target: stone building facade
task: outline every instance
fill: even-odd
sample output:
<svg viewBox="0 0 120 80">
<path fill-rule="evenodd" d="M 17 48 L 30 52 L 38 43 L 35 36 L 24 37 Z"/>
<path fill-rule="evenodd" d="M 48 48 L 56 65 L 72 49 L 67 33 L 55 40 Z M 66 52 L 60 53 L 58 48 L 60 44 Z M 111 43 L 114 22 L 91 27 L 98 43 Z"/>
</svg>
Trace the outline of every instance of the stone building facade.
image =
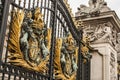
<svg viewBox="0 0 120 80">
<path fill-rule="evenodd" d="M 91 79 L 89 80 L 116 80 L 118 79 L 117 75 L 119 70 L 117 70 L 118 65 L 117 62 L 119 61 L 120 43 L 119 38 L 120 40 L 120 21 L 118 17 L 115 12 L 110 9 L 107 5 L 107 3 L 103 0 L 89 0 L 89 6 L 84 5 L 80 5 L 79 9 L 78 7 L 78 12 L 76 12 L 75 17 L 78 23 L 82 21 L 83 27 L 82 27 L 84 32 L 84 36 L 82 37 L 86 37 L 90 43 L 91 47 L 93 47 L 95 51 L 90 54 L 92 54 L 91 65 Z"/>
</svg>

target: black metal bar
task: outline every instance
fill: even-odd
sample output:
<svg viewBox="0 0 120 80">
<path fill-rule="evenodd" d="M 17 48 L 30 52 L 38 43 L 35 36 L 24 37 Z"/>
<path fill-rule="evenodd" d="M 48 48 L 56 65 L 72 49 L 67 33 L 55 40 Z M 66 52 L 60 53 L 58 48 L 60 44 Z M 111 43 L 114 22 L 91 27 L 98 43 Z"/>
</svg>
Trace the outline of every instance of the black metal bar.
<svg viewBox="0 0 120 80">
<path fill-rule="evenodd" d="M 31 0 L 29 0 L 28 7 L 29 10 L 30 8 Z"/>
<path fill-rule="evenodd" d="M 90 67 L 90 62 L 88 62 L 88 67 L 87 65 L 88 71 L 87 70 L 88 75 L 86 76 L 88 76 L 88 80 L 90 80 L 90 72 L 91 74 Z"/>
<path fill-rule="evenodd" d="M 7 62 L 8 50 L 9 37 L 10 37 L 11 28 L 10 26 L 9 29 L 9 33 L 7 37 L 8 37 L 6 50 L 5 57 L 5 64 Z M 14 10 L 12 10 L 11 13 L 11 20 L 9 21 L 11 21 L 10 25 L 11 27 L 13 17 Z M 13 8 L 13 7 L 12 6 L 12 8 Z"/>
<path fill-rule="evenodd" d="M 15 6 L 12 6 L 12 12 L 14 10 Z M 14 4 L 16 0 L 13 0 L 13 2 Z"/>
<path fill-rule="evenodd" d="M 2 80 L 4 80 L 5 75 L 6 74 L 2 73 Z"/>
<path fill-rule="evenodd" d="M 5 0 L 4 10 L 2 20 L 1 29 L 0 33 L 1 31 L 0 36 L 0 61 L 2 59 L 2 55 L 4 43 L 5 36 L 7 25 L 8 16 L 9 12 L 10 0 Z"/>
<path fill-rule="evenodd" d="M 57 0 L 55 0 L 54 3 L 55 7 L 54 5 L 54 14 L 53 23 L 54 21 L 52 28 L 52 35 L 51 33 L 52 36 L 51 43 L 50 56 L 50 60 L 49 73 L 49 78 L 50 76 L 49 80 L 53 80 L 53 55 L 55 52 L 55 46 L 56 36 L 55 38 L 56 30 L 56 24 L 57 16 L 56 18 L 57 12 Z"/>
<path fill-rule="evenodd" d="M 81 58 L 82 58 L 81 53 L 81 49 L 80 45 L 81 47 L 80 42 L 78 42 L 79 47 L 78 60 L 78 67 L 76 80 L 82 80 L 82 68 L 81 64 L 82 66 L 81 61 L 82 63 Z"/>
<path fill-rule="evenodd" d="M 19 80 L 21 80 L 21 77 L 19 77 Z"/>
<path fill-rule="evenodd" d="M 35 6 L 35 0 L 33 0 L 33 9 Z"/>
<path fill-rule="evenodd" d="M 11 75 L 8 75 L 8 80 L 10 80 Z"/>
<path fill-rule="evenodd" d="M 60 23 L 58 19 L 58 34 L 60 38 Z M 60 17 L 60 12 L 57 13 L 59 14 L 58 17 Z"/>
<path fill-rule="evenodd" d="M 77 73 L 76 80 L 83 80 L 82 65 L 82 59 L 81 46 L 82 34 L 83 34 L 82 30 L 78 30 L 80 31 L 77 31 L 77 33 L 79 36 L 79 40 L 77 40 L 78 46 L 79 46 L 78 55 L 78 68 Z"/>
<path fill-rule="evenodd" d="M 120 76 L 118 72 L 118 80 L 120 80 Z"/>
<path fill-rule="evenodd" d="M 59 31 L 58 30 L 58 26 L 57 23 L 58 25 L 58 20 L 56 18 L 56 31 Z M 56 35 L 56 39 L 58 35 L 58 32 L 56 32 L 55 37 Z"/>
<path fill-rule="evenodd" d="M 49 26 L 48 22 L 49 16 L 49 10 L 47 10 L 47 17 L 46 20 L 47 18 L 46 22 L 48 28 Z M 48 4 L 47 2 L 48 6 L 47 7 L 49 8 L 50 1 L 48 0 Z"/>
<path fill-rule="evenodd" d="M 40 9 L 42 13 L 43 1 L 44 0 L 41 0 L 41 3 L 40 8 L 42 9 Z"/>
<path fill-rule="evenodd" d="M 37 8 L 39 5 L 39 0 L 37 0 Z"/>
<path fill-rule="evenodd" d="M 21 0 L 19 0 L 19 7 L 21 4 Z"/>
<path fill-rule="evenodd" d="M 16 80 L 16 75 L 14 75 L 14 80 Z"/>
<path fill-rule="evenodd" d="M 46 13 L 46 9 L 44 9 L 44 15 L 43 19 L 45 22 L 46 15 L 45 17 Z M 44 7 L 46 7 L 46 0 L 44 0 Z"/>
<path fill-rule="evenodd" d="M 15 0 L 18 1 L 18 5 L 21 6 L 21 1 L 23 0 Z"/>
<path fill-rule="evenodd" d="M 26 0 L 24 0 L 24 9 L 26 6 Z"/>
<path fill-rule="evenodd" d="M 53 20 L 54 14 L 53 13 L 54 13 L 54 7 L 53 2 L 51 2 L 51 6 L 50 7 L 53 11 L 53 12 L 52 12 L 50 12 L 50 29 L 53 25 Z"/>
<path fill-rule="evenodd" d="M 59 28 L 60 28 L 59 24 L 60 24 L 59 20 L 57 18 L 57 31 L 56 29 L 57 33 L 57 37 L 60 38 L 60 32 Z"/>
</svg>

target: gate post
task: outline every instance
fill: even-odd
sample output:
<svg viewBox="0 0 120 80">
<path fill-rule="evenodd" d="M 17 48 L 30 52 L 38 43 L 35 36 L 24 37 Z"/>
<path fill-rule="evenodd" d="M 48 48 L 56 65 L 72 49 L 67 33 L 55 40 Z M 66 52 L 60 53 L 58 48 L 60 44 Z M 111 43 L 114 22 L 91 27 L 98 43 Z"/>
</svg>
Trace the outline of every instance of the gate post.
<svg viewBox="0 0 120 80">
<path fill-rule="evenodd" d="M 1 4 L 4 4 L 3 7 L 2 20 L 0 27 L 0 62 L 2 58 L 2 56 L 3 48 L 5 35 L 7 26 L 8 15 L 9 13 L 9 8 L 11 0 L 5 0 L 4 3 Z"/>
</svg>

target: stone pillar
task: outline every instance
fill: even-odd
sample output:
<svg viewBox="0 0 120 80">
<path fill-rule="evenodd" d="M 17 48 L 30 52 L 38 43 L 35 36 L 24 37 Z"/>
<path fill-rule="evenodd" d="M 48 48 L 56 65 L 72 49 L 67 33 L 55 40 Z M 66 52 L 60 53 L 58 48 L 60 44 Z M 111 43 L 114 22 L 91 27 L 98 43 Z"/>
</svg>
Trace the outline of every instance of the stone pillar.
<svg viewBox="0 0 120 80">
<path fill-rule="evenodd" d="M 118 48 L 120 45 L 119 43 L 118 47 L 117 45 L 119 41 L 117 39 L 119 36 L 116 34 L 120 32 L 120 21 L 115 12 L 114 11 L 110 11 L 108 12 L 103 12 L 98 14 L 100 15 L 90 16 L 85 16 L 87 17 L 79 16 L 77 15 L 76 19 L 78 20 L 78 23 L 80 19 L 81 21 L 82 19 L 84 27 L 83 28 L 84 32 L 84 36 L 82 37 L 87 37 L 90 43 L 91 47 L 92 47 L 96 50 L 99 52 L 95 52 L 91 53 L 93 57 L 93 59 L 91 59 L 91 80 L 117 80 L 117 55 L 119 50 L 117 50 L 116 45 Z M 101 75 L 102 77 L 102 78 L 100 77 Z M 99 63 L 101 64 L 98 64 Z"/>
<path fill-rule="evenodd" d="M 117 53 L 112 46 L 108 43 L 100 43 L 98 44 L 92 44 L 91 46 L 96 50 L 97 50 L 96 52 L 92 52 L 91 67 L 91 80 L 116 80 L 117 78 L 117 63 L 116 65 L 117 61 L 116 63 L 117 59 L 117 55 L 116 55 Z"/>
</svg>

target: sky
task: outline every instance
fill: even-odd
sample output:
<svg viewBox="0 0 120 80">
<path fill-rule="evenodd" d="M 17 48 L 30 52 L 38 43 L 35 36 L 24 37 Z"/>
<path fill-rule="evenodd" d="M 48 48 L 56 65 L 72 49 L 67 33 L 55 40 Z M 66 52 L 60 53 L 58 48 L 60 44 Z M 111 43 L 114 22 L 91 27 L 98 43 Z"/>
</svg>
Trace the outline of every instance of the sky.
<svg viewBox="0 0 120 80">
<path fill-rule="evenodd" d="M 107 2 L 108 7 L 112 9 L 110 10 L 115 10 L 115 11 L 120 19 L 120 0 L 105 0 L 103 1 Z M 68 0 L 68 4 L 69 2 L 71 9 L 72 7 L 73 14 L 77 11 L 77 7 L 81 6 L 79 5 L 81 4 L 88 5 L 88 1 L 90 0 Z"/>
</svg>

